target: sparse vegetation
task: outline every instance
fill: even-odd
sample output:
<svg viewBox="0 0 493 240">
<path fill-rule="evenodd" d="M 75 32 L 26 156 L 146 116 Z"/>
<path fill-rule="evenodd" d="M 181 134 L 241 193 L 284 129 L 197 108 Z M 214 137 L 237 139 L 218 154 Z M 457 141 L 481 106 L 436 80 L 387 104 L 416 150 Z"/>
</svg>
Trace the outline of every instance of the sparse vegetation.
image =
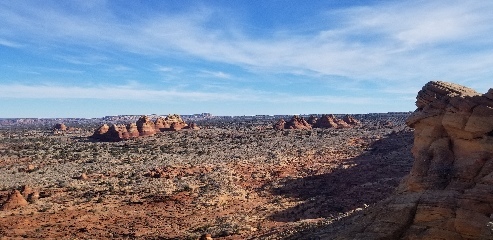
<svg viewBox="0 0 493 240">
<path fill-rule="evenodd" d="M 138 238 L 195 238 L 206 231 L 217 238 L 257 236 L 289 226 L 305 224 L 307 219 L 316 219 L 315 223 L 369 204 L 388 195 L 409 168 L 411 160 L 409 149 L 411 136 L 403 124 L 404 117 L 397 119 L 380 119 L 369 116 L 360 127 L 348 129 L 272 130 L 272 121 L 218 121 L 202 122 L 203 129 L 198 131 L 163 132 L 152 136 L 120 142 L 96 142 L 80 136 L 90 136 L 94 130 L 94 126 L 79 126 L 77 133 L 54 134 L 50 131 L 41 129 L 0 129 L 0 201 L 4 199 L 8 191 L 26 185 L 41 191 L 39 200 L 16 211 L 15 217 L 9 217 L 10 212 L 0 212 L 0 228 L 8 237 L 23 237 L 7 228 L 12 221 L 30 220 L 32 229 L 23 234 L 32 238 L 53 238 L 62 237 L 60 230 L 73 232 L 73 237 L 100 238 L 130 236 Z M 50 229 L 44 228 L 45 214 L 52 214 Z M 381 168 L 376 175 L 368 175 L 364 169 Z M 361 191 L 373 193 L 372 197 L 357 197 Z M 349 184 L 338 182 L 351 176 L 358 179 L 348 180 Z M 383 124 L 393 121 L 393 128 Z M 385 175 L 393 168 L 391 176 Z M 390 144 L 397 146 L 389 149 Z"/>
</svg>

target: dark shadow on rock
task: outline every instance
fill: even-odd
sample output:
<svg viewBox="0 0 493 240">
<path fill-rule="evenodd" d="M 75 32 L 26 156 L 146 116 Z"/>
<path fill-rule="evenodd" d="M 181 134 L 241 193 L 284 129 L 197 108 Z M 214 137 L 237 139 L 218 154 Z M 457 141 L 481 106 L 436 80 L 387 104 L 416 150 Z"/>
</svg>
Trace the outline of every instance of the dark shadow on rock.
<svg viewBox="0 0 493 240">
<path fill-rule="evenodd" d="M 304 219 L 326 218 L 361 207 L 365 204 L 371 205 L 388 197 L 398 185 L 402 178 L 409 173 L 412 166 L 413 158 L 410 151 L 413 143 L 413 132 L 398 132 L 387 136 L 373 143 L 368 151 L 352 159 L 344 160 L 345 164 L 349 163 L 353 166 L 346 168 L 337 168 L 330 173 L 294 179 L 288 179 L 282 182 L 281 187 L 272 189 L 273 194 L 298 199 L 304 202 L 303 203 L 270 216 L 272 220 L 286 222 L 298 221 Z"/>
</svg>

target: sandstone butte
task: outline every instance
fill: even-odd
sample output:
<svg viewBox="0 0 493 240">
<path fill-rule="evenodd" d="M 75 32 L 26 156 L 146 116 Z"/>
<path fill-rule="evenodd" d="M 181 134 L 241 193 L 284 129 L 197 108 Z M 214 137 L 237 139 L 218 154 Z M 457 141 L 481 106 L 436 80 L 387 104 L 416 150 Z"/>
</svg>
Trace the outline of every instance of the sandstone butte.
<svg viewBox="0 0 493 240">
<path fill-rule="evenodd" d="M 277 130 L 288 129 L 301 129 L 324 128 L 350 128 L 353 126 L 360 124 L 360 122 L 352 117 L 347 115 L 341 119 L 336 118 L 334 115 L 330 114 L 331 115 L 324 115 L 320 118 L 316 118 L 315 116 L 310 116 L 308 120 L 306 120 L 302 117 L 294 115 L 288 123 L 284 119 L 280 119 L 273 125 L 273 129 Z"/>
<path fill-rule="evenodd" d="M 152 136 L 158 132 L 165 131 L 177 131 L 183 129 L 189 129 L 196 130 L 200 129 L 197 125 L 193 123 L 189 125 L 185 123 L 179 115 L 173 114 L 175 115 L 169 115 L 165 118 L 161 117 L 157 118 L 153 123 L 148 116 L 141 116 L 136 123 L 131 123 L 126 125 L 122 124 L 111 124 L 113 125 L 104 124 L 95 131 L 91 138 L 96 139 L 102 141 L 109 141 L 111 142 L 122 141 L 135 138 L 142 136 Z"/>
<path fill-rule="evenodd" d="M 416 103 L 417 109 L 407 120 L 407 125 L 414 129 L 414 142 L 412 153 L 415 159 L 411 171 L 402 181 L 392 196 L 354 216 L 328 227 L 319 229 L 300 238 L 307 239 L 382 239 L 493 239 L 493 88 L 483 95 L 473 90 L 456 84 L 438 81 L 433 81 L 426 84 L 418 94 Z"/>
</svg>

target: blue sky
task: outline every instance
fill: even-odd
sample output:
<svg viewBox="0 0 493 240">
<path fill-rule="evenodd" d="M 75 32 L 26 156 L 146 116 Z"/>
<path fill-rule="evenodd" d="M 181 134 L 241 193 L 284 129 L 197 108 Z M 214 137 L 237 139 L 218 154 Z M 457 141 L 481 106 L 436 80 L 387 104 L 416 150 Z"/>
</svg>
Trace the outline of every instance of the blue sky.
<svg viewBox="0 0 493 240">
<path fill-rule="evenodd" d="M 105 1 L 101 0 L 69 1 L 20 1 L 0 0 L 0 117 L 95 117 L 124 114 L 187 114 L 209 112 L 215 115 L 294 114 L 319 113 L 359 113 L 415 110 L 415 97 L 419 89 L 429 80 L 442 80 L 463 84 L 484 93 L 493 85 L 493 1 L 341 1 L 335 0 L 315 1 L 291 1 L 287 0 L 253 1 Z"/>
</svg>

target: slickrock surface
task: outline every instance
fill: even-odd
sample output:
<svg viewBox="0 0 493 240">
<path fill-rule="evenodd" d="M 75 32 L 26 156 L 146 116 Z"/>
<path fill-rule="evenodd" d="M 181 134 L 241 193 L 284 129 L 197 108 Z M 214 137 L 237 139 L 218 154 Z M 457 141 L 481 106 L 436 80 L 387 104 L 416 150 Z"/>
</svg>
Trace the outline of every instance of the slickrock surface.
<svg viewBox="0 0 493 240">
<path fill-rule="evenodd" d="M 414 129 L 414 145 L 412 149 L 414 164 L 409 174 L 399 186 L 395 194 L 375 206 L 371 207 L 354 217 L 329 226 L 316 228 L 293 235 L 289 239 L 493 239 L 493 88 L 485 94 L 478 93 L 471 89 L 456 84 L 437 81 L 427 83 L 418 94 L 416 104 L 418 108 L 407 120 L 407 124 Z"/>
</svg>

